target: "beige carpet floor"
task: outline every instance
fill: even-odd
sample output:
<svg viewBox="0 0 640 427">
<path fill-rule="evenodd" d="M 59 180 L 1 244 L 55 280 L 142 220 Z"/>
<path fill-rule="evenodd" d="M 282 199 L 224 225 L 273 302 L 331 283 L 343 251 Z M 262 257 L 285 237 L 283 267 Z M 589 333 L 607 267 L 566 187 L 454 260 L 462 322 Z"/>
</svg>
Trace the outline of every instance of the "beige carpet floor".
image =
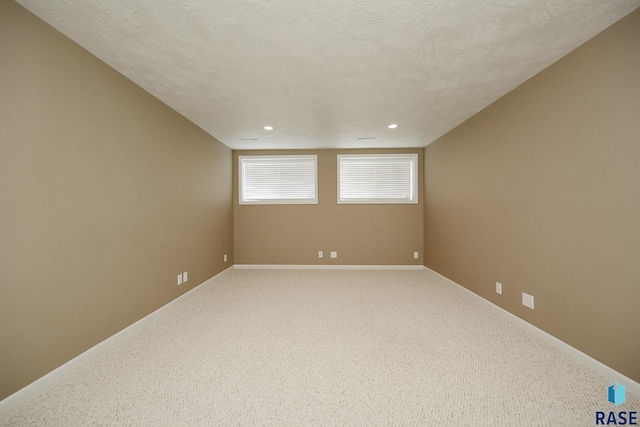
<svg viewBox="0 0 640 427">
<path fill-rule="evenodd" d="M 199 288 L 135 334 L 98 355 L 20 407 L 0 417 L 0 426 L 493 426 L 595 426 L 595 412 L 617 409 L 607 401 L 608 381 L 544 341 L 517 326 L 476 299 L 428 271 L 233 270 Z M 627 394 L 627 402 L 617 410 L 640 410 L 640 399 Z"/>
</svg>

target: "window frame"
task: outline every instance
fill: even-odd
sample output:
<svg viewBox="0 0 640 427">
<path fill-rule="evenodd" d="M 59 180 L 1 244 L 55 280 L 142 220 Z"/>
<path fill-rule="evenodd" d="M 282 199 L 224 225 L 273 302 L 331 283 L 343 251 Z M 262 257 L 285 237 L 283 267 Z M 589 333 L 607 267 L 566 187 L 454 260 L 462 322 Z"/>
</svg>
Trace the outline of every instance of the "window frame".
<svg viewBox="0 0 640 427">
<path fill-rule="evenodd" d="M 394 204 L 419 204 L 419 158 L 417 153 L 405 153 L 403 154 L 392 153 L 388 154 L 338 154 L 337 159 L 337 204 L 379 204 L 383 205 Z M 358 157 L 367 159 L 384 158 L 406 158 L 411 160 L 411 196 L 409 199 L 391 198 L 371 198 L 343 199 L 341 196 L 341 159 L 345 158 L 349 158 L 353 159 Z"/>
<path fill-rule="evenodd" d="M 317 155 L 238 155 L 238 199 L 239 205 L 295 205 L 318 204 L 318 162 Z M 314 170 L 314 197 L 307 199 L 266 199 L 244 200 L 245 187 L 244 186 L 244 175 L 245 165 L 243 159 L 253 159 L 257 160 L 264 159 L 274 160 L 281 159 L 300 159 L 313 160 Z"/>
</svg>

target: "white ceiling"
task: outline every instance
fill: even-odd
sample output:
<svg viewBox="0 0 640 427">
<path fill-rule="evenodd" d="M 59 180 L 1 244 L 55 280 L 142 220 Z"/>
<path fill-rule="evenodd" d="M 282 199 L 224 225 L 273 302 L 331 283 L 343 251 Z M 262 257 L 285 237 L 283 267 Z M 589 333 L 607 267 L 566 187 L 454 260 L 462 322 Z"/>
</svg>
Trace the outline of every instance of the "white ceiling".
<svg viewBox="0 0 640 427">
<path fill-rule="evenodd" d="M 638 7 L 640 0 L 224 0 L 17 0 L 28 9 L 231 148 L 236 149 L 309 148 L 423 147 Z M 397 130 L 387 129 L 389 123 L 398 123 Z M 265 131 L 263 126 L 272 125 L 275 130 Z"/>
</svg>

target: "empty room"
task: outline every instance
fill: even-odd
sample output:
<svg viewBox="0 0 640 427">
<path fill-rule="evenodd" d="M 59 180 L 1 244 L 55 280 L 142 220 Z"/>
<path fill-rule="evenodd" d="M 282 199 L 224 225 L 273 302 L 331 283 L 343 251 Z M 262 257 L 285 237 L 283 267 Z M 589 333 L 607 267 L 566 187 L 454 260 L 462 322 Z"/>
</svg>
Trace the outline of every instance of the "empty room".
<svg viewBox="0 0 640 427">
<path fill-rule="evenodd" d="M 640 0 L 406 1 L 191 0 L 187 1 L 0 0 L 0 426 L 563 426 L 638 425 L 640 407 Z"/>
</svg>

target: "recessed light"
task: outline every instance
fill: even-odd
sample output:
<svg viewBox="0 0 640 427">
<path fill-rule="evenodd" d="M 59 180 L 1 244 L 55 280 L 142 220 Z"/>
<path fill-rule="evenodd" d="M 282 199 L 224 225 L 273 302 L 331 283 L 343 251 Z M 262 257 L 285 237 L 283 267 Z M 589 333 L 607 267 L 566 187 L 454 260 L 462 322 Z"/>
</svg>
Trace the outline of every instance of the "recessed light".
<svg viewBox="0 0 640 427">
<path fill-rule="evenodd" d="M 265 126 L 264 129 L 269 131 L 274 129 L 273 128 L 272 126 L 271 126 Z"/>
<path fill-rule="evenodd" d="M 388 128 L 393 129 L 397 128 L 399 126 L 396 124 L 390 124 L 388 127 Z"/>
</svg>

